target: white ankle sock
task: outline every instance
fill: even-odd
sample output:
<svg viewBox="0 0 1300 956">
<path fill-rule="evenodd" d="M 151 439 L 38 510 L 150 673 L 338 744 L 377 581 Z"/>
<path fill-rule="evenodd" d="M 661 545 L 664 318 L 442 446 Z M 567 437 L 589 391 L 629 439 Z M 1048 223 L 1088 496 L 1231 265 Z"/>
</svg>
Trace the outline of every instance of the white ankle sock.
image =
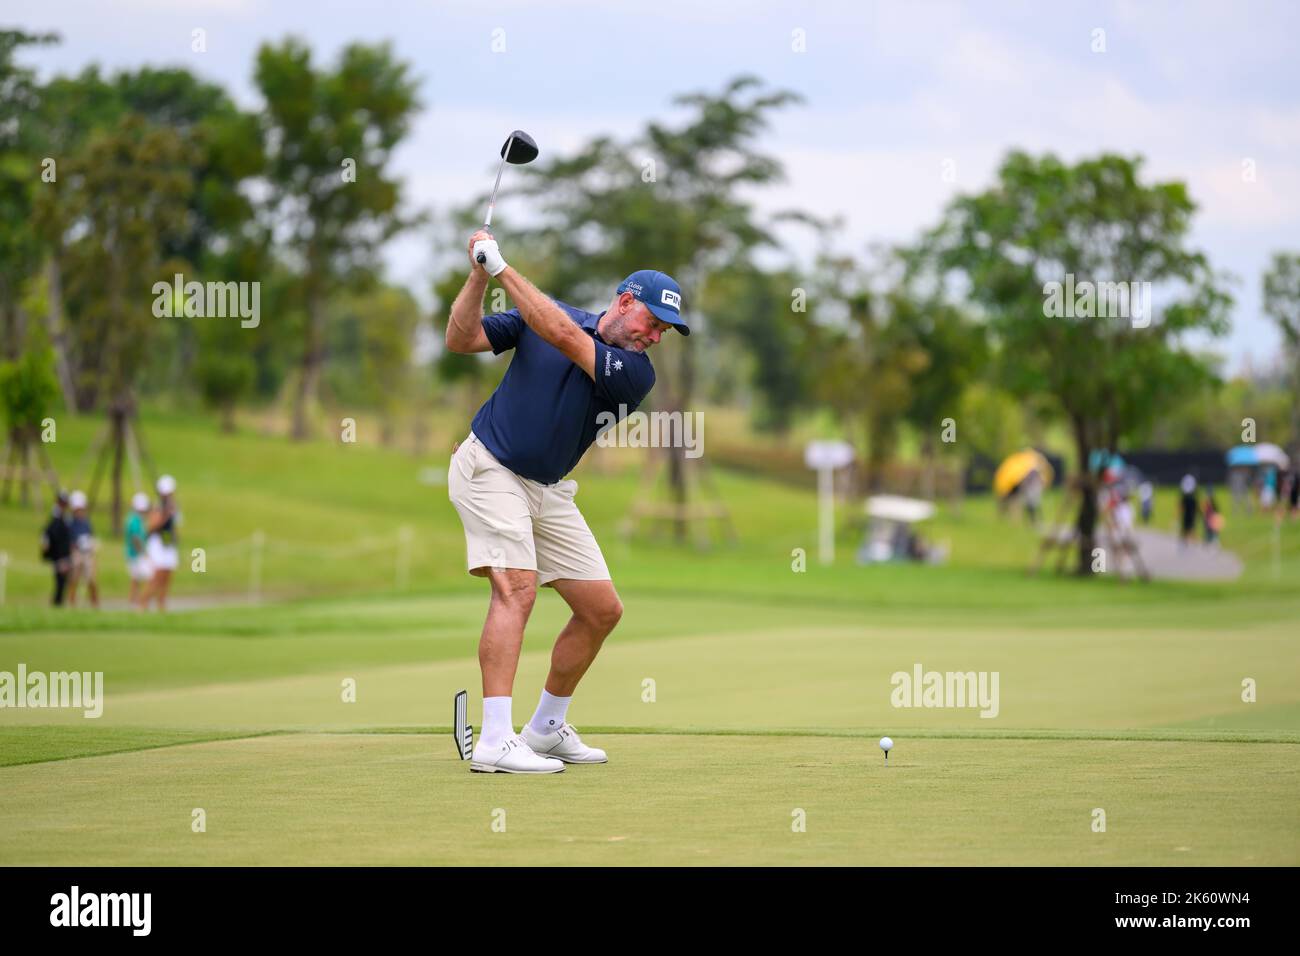
<svg viewBox="0 0 1300 956">
<path fill-rule="evenodd" d="M 550 733 L 558 731 L 565 721 L 566 713 L 572 697 L 558 697 L 552 695 L 544 689 L 541 694 L 537 709 L 530 722 L 530 726 L 539 733 Z"/>
<path fill-rule="evenodd" d="M 483 702 L 483 721 L 480 737 L 480 741 L 485 748 L 493 748 L 501 746 L 508 738 L 514 736 L 512 717 L 512 698 L 507 695 L 497 697 L 484 697 Z"/>
</svg>

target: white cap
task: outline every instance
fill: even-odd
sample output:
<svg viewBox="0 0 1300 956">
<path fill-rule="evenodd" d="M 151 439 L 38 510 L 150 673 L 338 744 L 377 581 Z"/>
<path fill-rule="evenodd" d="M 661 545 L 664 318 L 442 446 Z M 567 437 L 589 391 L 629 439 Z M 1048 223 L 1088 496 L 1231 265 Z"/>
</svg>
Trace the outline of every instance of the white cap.
<svg viewBox="0 0 1300 956">
<path fill-rule="evenodd" d="M 74 509 L 81 509 L 87 507 L 88 499 L 84 492 L 75 489 L 71 494 L 69 500 L 70 506 Z"/>
<path fill-rule="evenodd" d="M 132 508 L 136 511 L 147 511 L 149 507 L 150 501 L 148 495 L 142 492 L 136 492 L 132 498 Z"/>
<path fill-rule="evenodd" d="M 156 486 L 157 490 L 160 495 L 169 495 L 175 492 L 176 488 L 176 481 L 170 474 L 164 474 L 158 480 Z"/>
</svg>

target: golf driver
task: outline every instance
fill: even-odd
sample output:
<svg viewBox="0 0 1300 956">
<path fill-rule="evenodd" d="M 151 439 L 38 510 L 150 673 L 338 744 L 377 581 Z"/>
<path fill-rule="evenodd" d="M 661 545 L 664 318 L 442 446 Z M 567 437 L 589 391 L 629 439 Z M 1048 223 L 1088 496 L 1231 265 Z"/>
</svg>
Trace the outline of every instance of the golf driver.
<svg viewBox="0 0 1300 956">
<path fill-rule="evenodd" d="M 505 164 L 522 165 L 533 161 L 538 155 L 538 148 L 531 136 L 521 130 L 514 130 L 502 146 L 500 155 L 502 159 L 490 197 L 483 227 L 486 231 L 490 228 L 495 201 Z M 481 252 L 475 257 L 481 265 L 485 261 L 485 256 Z"/>
</svg>

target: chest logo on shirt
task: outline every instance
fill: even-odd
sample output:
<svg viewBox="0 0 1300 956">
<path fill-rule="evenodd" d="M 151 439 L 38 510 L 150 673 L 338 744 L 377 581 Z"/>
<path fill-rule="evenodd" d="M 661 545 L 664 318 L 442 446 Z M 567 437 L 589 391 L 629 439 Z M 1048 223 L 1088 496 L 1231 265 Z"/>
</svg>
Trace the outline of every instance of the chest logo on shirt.
<svg viewBox="0 0 1300 956">
<path fill-rule="evenodd" d="M 606 351 L 605 358 L 605 369 L 604 371 L 605 377 L 609 377 L 611 373 L 611 362 L 614 371 L 621 371 L 623 364 L 621 360 L 613 359 L 612 353 Z"/>
</svg>

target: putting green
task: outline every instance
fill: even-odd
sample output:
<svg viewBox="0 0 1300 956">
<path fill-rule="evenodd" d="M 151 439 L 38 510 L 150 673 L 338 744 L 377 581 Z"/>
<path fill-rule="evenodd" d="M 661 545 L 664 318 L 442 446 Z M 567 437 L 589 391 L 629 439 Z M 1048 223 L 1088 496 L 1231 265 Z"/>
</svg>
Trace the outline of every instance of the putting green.
<svg viewBox="0 0 1300 956">
<path fill-rule="evenodd" d="M 849 737 L 589 734 L 612 754 L 612 763 L 541 778 L 470 774 L 442 734 L 296 734 L 210 742 L 1 769 L 0 863 L 76 865 L 235 864 L 1056 864 L 1288 864 L 1300 857 L 1300 772 L 1292 745 L 1076 740 L 901 739 L 887 766 L 872 743 Z M 195 807 L 206 813 L 206 832 L 191 831 Z M 1106 832 L 1092 829 L 1096 807 L 1106 811 Z M 798 811 L 803 811 L 805 830 L 795 833 Z"/>
</svg>

